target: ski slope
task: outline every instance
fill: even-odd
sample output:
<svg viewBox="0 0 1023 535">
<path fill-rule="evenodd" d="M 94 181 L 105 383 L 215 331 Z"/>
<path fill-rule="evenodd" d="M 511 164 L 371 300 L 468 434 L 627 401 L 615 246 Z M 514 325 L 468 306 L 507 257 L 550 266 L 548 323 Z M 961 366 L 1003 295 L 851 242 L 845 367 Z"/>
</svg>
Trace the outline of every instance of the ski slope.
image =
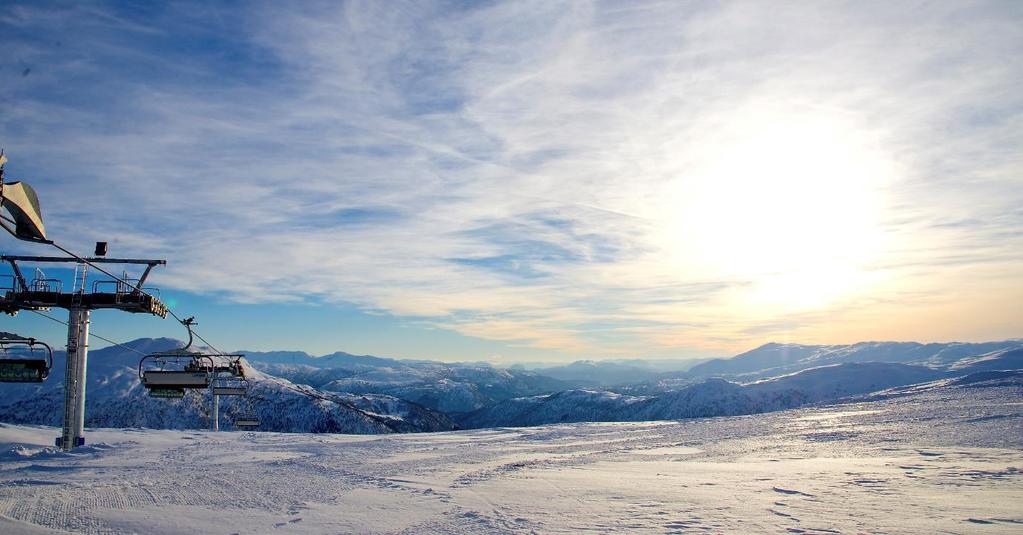
<svg viewBox="0 0 1023 535">
<path fill-rule="evenodd" d="M 996 376 L 989 380 L 964 384 L 949 380 L 884 392 L 850 403 L 748 416 L 636 423 L 575 424 L 423 434 L 353 436 L 347 435 L 90 429 L 89 446 L 68 454 L 51 450 L 55 428 L 5 425 L 0 428 L 0 533 L 225 533 L 583 533 L 587 532 L 714 533 L 1021 533 L 1023 529 L 1023 389 L 1019 375 Z"/>
</svg>

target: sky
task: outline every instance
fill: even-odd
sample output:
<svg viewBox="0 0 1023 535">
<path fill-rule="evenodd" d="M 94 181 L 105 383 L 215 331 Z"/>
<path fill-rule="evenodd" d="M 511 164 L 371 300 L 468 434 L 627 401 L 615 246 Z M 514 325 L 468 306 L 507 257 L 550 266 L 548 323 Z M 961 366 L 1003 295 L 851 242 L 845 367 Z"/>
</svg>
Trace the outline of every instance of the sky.
<svg viewBox="0 0 1023 535">
<path fill-rule="evenodd" d="M 223 349 L 341 351 L 397 357 L 499 362 L 728 356 L 771 341 L 838 344 L 868 340 L 977 341 L 1023 337 L 1023 3 L 1019 2 L 520 2 L 178 2 L 174 3 L 50 2 L 6 3 L 0 14 L 0 144 L 8 153 L 7 180 L 25 180 L 38 191 L 49 237 L 85 254 L 98 239 L 110 242 L 110 256 L 167 259 L 149 280 L 178 314 L 197 317 L 203 337 Z M 173 321 L 106 311 L 94 314 L 93 331 L 113 340 L 185 335 Z M 63 343 L 62 325 L 26 313 L 0 319 L 0 328 Z M 0 250 L 10 254 L 55 254 L 53 249 L 0 236 Z M 44 266 L 49 278 L 70 275 Z"/>
</svg>

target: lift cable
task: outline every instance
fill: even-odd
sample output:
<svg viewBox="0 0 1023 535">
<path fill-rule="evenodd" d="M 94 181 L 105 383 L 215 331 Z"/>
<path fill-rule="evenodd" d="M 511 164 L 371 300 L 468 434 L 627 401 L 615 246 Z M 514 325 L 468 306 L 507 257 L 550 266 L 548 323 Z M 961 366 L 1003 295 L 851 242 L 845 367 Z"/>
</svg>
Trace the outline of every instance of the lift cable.
<svg viewBox="0 0 1023 535">
<path fill-rule="evenodd" d="M 106 275 L 111 277 L 118 282 L 125 285 L 142 294 L 155 298 L 153 295 L 148 293 L 141 287 L 119 276 L 114 274 L 95 263 L 58 244 L 52 240 L 49 244 L 79 261 L 84 263 Z M 193 331 L 193 334 L 203 342 L 208 347 L 217 353 L 223 353 L 211 344 L 198 333 Z M 167 311 L 178 322 L 184 324 L 184 319 L 168 307 Z"/>
<path fill-rule="evenodd" d="M 122 348 L 142 355 L 146 355 L 146 353 L 121 343 L 109 339 L 90 331 L 89 336 L 102 340 Z M 28 309 L 28 311 L 36 314 L 52 321 L 68 326 L 68 322 L 36 310 Z"/>
<path fill-rule="evenodd" d="M 377 422 L 390 429 L 394 429 L 391 421 L 385 418 L 362 409 L 344 399 L 334 396 L 314 393 L 302 388 L 303 385 L 294 385 L 274 377 L 269 380 L 281 387 L 308 398 L 324 401 L 340 405 L 359 413 Z M 144 356 L 148 354 L 126 345 L 109 339 L 90 331 L 90 336 L 107 342 L 114 345 Z M 68 322 L 36 310 L 28 310 L 31 312 L 50 320 L 68 326 Z M 218 353 L 222 353 L 194 331 L 192 332 L 209 347 Z"/>
<path fill-rule="evenodd" d="M 198 333 L 193 331 L 193 334 L 203 342 L 209 348 L 213 350 L 215 354 L 225 354 L 224 352 L 218 349 L 210 343 Z M 175 318 L 178 319 L 177 315 L 174 315 Z"/>
<path fill-rule="evenodd" d="M 359 412 L 387 427 L 391 427 L 390 422 L 386 419 L 358 408 L 349 402 L 333 397 L 319 395 L 292 386 L 279 381 L 271 381 L 285 388 L 301 395 L 314 399 L 331 402 Z M 148 295 L 155 298 L 141 287 L 121 277 L 114 274 L 93 262 L 63 247 L 52 240 L 49 244 L 68 255 L 87 265 L 142 294 Z M 223 353 L 193 329 L 192 333 L 208 347 L 217 353 Z M 102 337 L 95 336 L 100 339 L 140 354 L 146 354 L 135 349 Z M 168 307 L 168 313 L 177 321 L 185 326 L 185 319 L 180 316 Z M 36 311 L 32 311 L 52 320 L 68 325 L 67 323 Z"/>
</svg>

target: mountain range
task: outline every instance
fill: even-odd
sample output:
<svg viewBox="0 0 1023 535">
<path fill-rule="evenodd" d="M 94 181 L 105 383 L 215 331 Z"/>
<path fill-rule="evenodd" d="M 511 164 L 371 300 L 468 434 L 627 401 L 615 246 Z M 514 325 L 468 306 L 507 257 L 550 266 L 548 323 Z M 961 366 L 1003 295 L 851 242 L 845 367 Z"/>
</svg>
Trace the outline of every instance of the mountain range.
<svg viewBox="0 0 1023 535">
<path fill-rule="evenodd" d="M 243 361 L 246 368 L 248 396 L 221 396 L 221 418 L 228 430 L 237 417 L 254 416 L 261 420 L 261 429 L 270 431 L 354 433 L 359 434 L 451 430 L 457 426 L 445 415 L 412 402 L 385 395 L 324 392 L 306 385 L 296 385 L 285 379 L 265 374 Z M 182 345 L 180 341 L 162 338 L 139 340 L 90 352 L 86 390 L 86 425 L 97 427 L 139 427 L 179 429 L 208 427 L 210 420 L 210 394 L 208 390 L 188 391 L 182 399 L 151 398 L 138 378 L 138 362 L 141 355 L 178 348 Z M 64 369 L 66 360 L 64 352 L 55 351 L 53 368 L 49 378 L 43 384 L 5 384 L 1 386 L 4 395 L 0 403 L 0 422 L 61 425 Z"/>
<path fill-rule="evenodd" d="M 725 377 L 750 380 L 825 365 L 852 362 L 886 362 L 910 364 L 939 368 L 948 366 L 963 358 L 988 354 L 1003 350 L 1023 347 L 1023 340 L 1009 340 L 999 342 L 977 343 L 936 343 L 924 344 L 913 342 L 864 342 L 847 345 L 810 345 L 770 343 L 728 359 L 715 359 L 695 366 L 688 371 L 690 377 Z"/>
<path fill-rule="evenodd" d="M 670 369 L 643 361 L 581 361 L 567 365 L 527 370 L 521 367 L 502 368 L 486 363 L 447 363 L 424 360 L 403 360 L 338 352 L 319 357 L 296 351 L 244 352 L 248 381 L 248 397 L 221 397 L 221 420 L 226 430 L 241 416 L 258 416 L 263 430 L 300 432 L 375 433 L 439 431 L 460 428 L 534 425 L 557 422 L 654 420 L 748 414 L 789 408 L 945 378 L 1023 368 L 1023 340 L 1001 342 L 924 344 L 901 342 L 866 342 L 848 345 L 808 345 L 771 343 L 728 359 L 715 359 L 690 366 L 674 364 Z M 184 398 L 175 400 L 151 398 L 139 382 L 137 367 L 140 355 L 180 347 L 180 341 L 164 338 L 139 340 L 90 352 L 87 391 L 87 427 L 205 428 L 210 424 L 209 391 L 189 391 Z M 0 422 L 60 425 L 64 354 L 56 351 L 54 368 L 45 384 L 0 384 Z"/>
</svg>

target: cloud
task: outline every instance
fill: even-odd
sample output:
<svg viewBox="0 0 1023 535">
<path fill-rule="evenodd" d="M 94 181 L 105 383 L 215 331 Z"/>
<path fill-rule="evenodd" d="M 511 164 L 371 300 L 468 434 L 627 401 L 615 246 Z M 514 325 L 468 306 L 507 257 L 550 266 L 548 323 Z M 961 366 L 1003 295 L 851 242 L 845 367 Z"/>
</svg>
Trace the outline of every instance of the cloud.
<svg viewBox="0 0 1023 535">
<path fill-rule="evenodd" d="M 790 325 L 794 313 L 807 334 L 836 316 L 861 318 L 861 295 L 909 295 L 961 280 L 960 260 L 1019 271 L 1023 196 L 1018 148 L 1023 143 L 1020 8 L 1004 3 L 912 5 L 844 3 L 792 5 L 650 2 L 623 5 L 583 2 L 517 2 L 470 6 L 416 3 L 332 2 L 284 10 L 270 2 L 245 11 L 195 3 L 133 11 L 105 4 L 12 7 L 0 19 L 4 47 L 32 76 L 0 76 L 0 134 L 16 168 L 39 188 L 50 233 L 84 251 L 96 239 L 115 239 L 115 250 L 171 259 L 155 283 L 182 290 L 222 292 L 240 302 L 312 301 L 347 302 L 472 336 L 564 352 L 630 354 L 701 347 L 737 349 Z M 783 273 L 801 273 L 814 263 L 810 275 L 849 270 L 859 273 L 855 288 L 810 312 L 750 302 Z M 856 332 L 869 338 L 870 323 L 863 319 Z M 956 293 L 963 299 L 984 301 L 984 295 Z"/>
</svg>

